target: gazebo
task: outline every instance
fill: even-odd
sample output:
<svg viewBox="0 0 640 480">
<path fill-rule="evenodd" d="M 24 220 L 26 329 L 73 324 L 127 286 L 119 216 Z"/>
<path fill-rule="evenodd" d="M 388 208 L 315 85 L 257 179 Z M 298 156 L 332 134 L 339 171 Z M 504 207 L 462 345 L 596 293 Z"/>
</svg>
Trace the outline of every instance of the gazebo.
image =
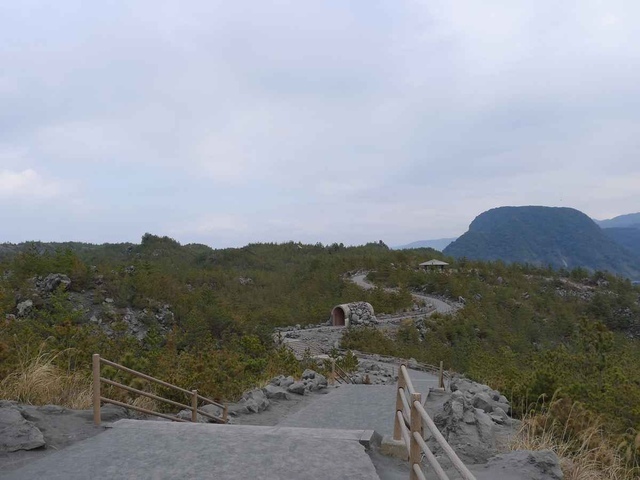
<svg viewBox="0 0 640 480">
<path fill-rule="evenodd" d="M 435 270 L 442 271 L 446 269 L 449 265 L 448 263 L 435 259 L 433 259 L 419 264 L 420 267 L 425 270 Z"/>
</svg>

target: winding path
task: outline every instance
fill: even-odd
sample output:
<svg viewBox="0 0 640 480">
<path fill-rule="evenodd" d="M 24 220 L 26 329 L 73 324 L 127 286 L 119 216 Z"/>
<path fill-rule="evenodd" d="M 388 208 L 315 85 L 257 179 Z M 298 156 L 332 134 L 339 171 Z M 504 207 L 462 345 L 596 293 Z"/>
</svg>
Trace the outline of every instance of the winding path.
<svg viewBox="0 0 640 480">
<path fill-rule="evenodd" d="M 431 303 L 435 308 L 436 312 L 444 314 L 455 313 L 459 308 L 448 303 L 436 297 L 412 292 L 411 294 L 414 299 Z M 369 290 L 374 288 L 376 286 L 366 280 L 367 272 L 349 277 L 349 280 L 365 290 Z M 385 288 L 385 291 L 392 292 L 397 291 L 397 289 Z"/>
<path fill-rule="evenodd" d="M 306 353 L 316 357 L 324 355 L 333 348 L 338 348 L 344 331 L 342 326 L 319 326 L 297 330 L 293 332 L 286 332 L 276 340 L 288 346 L 298 358 L 302 358 Z M 403 320 L 421 317 L 429 316 L 436 312 L 443 314 L 454 314 L 461 306 L 448 303 L 437 297 L 416 293 L 412 293 L 414 300 L 431 306 L 431 310 L 422 309 L 418 311 L 405 312 L 397 314 L 388 314 L 378 315 L 379 327 L 384 329 L 397 327 Z M 366 280 L 367 272 L 347 278 L 363 290 L 370 290 L 377 287 Z M 396 289 L 386 288 L 385 291 L 392 292 L 397 291 Z"/>
</svg>

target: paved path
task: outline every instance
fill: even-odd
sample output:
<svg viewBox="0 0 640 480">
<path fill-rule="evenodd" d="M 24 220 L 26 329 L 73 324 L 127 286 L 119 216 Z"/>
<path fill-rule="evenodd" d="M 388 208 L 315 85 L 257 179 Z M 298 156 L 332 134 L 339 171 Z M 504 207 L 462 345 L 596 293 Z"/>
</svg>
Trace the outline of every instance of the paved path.
<svg viewBox="0 0 640 480">
<path fill-rule="evenodd" d="M 359 441 L 366 432 L 359 430 L 293 429 L 270 427 L 180 423 L 121 420 L 103 433 L 55 453 L 0 478 L 8 480 L 88 480 L 240 479 L 257 478 L 266 480 L 287 479 L 307 479 L 312 480 L 341 479 L 370 480 L 379 478 L 371 461 Z"/>
<path fill-rule="evenodd" d="M 448 303 L 436 297 L 424 294 L 412 293 L 412 297 L 415 299 L 430 303 L 435 307 L 435 311 L 442 314 L 455 313 L 456 308 Z M 350 279 L 351 281 L 363 289 L 367 290 L 375 288 L 375 286 L 366 280 L 367 273 L 352 276 Z M 386 288 L 387 291 L 395 291 L 395 289 L 390 288 Z"/>
<path fill-rule="evenodd" d="M 393 433 L 394 416 L 396 397 L 396 385 L 354 385 L 346 384 L 338 387 L 297 412 L 284 418 L 277 426 L 358 429 L 374 429 L 379 435 L 389 435 Z M 427 393 L 430 387 L 437 387 L 438 380 L 436 376 L 420 371 L 410 370 L 409 374 L 415 389 L 422 393 Z"/>
</svg>

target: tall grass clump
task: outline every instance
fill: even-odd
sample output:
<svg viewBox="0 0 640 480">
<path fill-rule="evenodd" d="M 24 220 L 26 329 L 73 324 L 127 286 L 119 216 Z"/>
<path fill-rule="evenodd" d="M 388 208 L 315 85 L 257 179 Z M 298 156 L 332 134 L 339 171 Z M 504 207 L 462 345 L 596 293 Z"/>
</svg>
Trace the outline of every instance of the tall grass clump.
<svg viewBox="0 0 640 480">
<path fill-rule="evenodd" d="M 46 342 L 43 342 L 36 351 L 27 348 L 19 349 L 19 356 L 16 369 L 0 382 L 0 398 L 35 405 L 53 404 L 75 409 L 90 408 L 92 401 L 92 386 L 90 377 L 87 372 L 80 372 L 62 368 L 55 363 L 63 353 L 69 354 L 69 351 L 54 353 L 46 350 Z"/>
<path fill-rule="evenodd" d="M 554 397 L 550 402 L 538 404 L 524 416 L 520 428 L 513 437 L 510 444 L 511 450 L 552 450 L 559 457 L 565 480 L 597 480 L 601 479 L 628 480 L 640 478 L 640 471 L 636 462 L 631 462 L 622 455 L 616 445 L 615 439 L 605 434 L 603 419 L 588 411 L 580 404 L 569 399 Z"/>
</svg>

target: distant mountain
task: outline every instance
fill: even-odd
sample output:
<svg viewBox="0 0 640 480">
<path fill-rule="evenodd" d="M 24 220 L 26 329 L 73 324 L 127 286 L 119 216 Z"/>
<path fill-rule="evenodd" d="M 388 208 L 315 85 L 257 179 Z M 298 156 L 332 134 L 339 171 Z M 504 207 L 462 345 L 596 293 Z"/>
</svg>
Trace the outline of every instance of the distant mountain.
<svg viewBox="0 0 640 480">
<path fill-rule="evenodd" d="M 567 268 L 584 267 L 590 270 L 607 270 L 631 278 L 640 279 L 640 257 L 614 241 L 585 214 L 575 209 L 534 206 L 525 207 L 502 207 L 493 209 L 481 214 L 471 223 L 468 231 L 454 242 L 444 249 L 443 253 L 456 257 L 464 257 L 483 260 L 502 260 L 506 262 L 529 263 L 542 266 L 547 265 L 557 268 Z"/>
<path fill-rule="evenodd" d="M 611 219 L 603 220 L 602 221 L 596 220 L 594 221 L 602 228 L 636 228 L 640 229 L 640 213 L 632 213 L 618 216 Z"/>
<path fill-rule="evenodd" d="M 633 213 L 631 214 L 621 215 L 607 220 L 595 221 L 603 230 L 607 236 L 639 257 L 640 257 L 640 213 Z"/>
<path fill-rule="evenodd" d="M 454 238 L 446 238 L 427 240 L 416 241 L 408 244 L 394 247 L 392 248 L 398 250 L 404 249 L 427 248 L 432 248 L 441 251 L 445 248 L 451 243 L 456 240 L 455 236 Z"/>
<path fill-rule="evenodd" d="M 604 228 L 602 231 L 610 238 L 640 258 L 640 228 Z"/>
</svg>

